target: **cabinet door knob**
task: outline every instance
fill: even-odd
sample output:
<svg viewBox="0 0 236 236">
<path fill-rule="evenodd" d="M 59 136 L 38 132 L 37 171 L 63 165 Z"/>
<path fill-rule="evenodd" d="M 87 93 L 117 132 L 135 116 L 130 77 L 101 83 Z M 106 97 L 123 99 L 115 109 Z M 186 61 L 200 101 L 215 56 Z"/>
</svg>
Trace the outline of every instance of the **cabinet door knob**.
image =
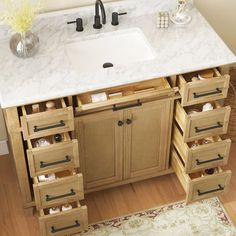
<svg viewBox="0 0 236 236">
<path fill-rule="evenodd" d="M 123 126 L 124 122 L 120 120 L 118 122 L 118 126 Z"/>
<path fill-rule="evenodd" d="M 126 124 L 130 125 L 131 123 L 132 125 L 132 120 L 131 119 L 127 119 L 126 122 Z"/>
</svg>

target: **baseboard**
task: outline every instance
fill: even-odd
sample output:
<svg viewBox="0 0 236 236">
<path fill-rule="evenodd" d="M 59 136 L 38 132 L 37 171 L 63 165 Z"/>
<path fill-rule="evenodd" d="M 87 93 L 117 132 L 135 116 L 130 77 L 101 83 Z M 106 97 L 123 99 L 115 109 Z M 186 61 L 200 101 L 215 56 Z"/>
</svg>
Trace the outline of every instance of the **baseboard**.
<svg viewBox="0 0 236 236">
<path fill-rule="evenodd" d="M 4 140 L 0 141 L 0 155 L 5 155 L 9 154 L 9 151 L 8 147 L 7 140 Z"/>
</svg>

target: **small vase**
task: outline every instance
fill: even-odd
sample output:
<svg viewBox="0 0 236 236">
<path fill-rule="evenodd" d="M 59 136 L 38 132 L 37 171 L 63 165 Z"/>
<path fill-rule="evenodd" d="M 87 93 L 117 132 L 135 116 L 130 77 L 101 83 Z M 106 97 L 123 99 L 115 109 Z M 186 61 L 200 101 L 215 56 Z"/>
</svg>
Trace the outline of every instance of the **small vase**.
<svg viewBox="0 0 236 236">
<path fill-rule="evenodd" d="M 30 31 L 26 31 L 28 32 L 21 33 L 17 33 L 13 34 L 10 40 L 10 48 L 13 54 L 18 57 L 21 58 L 26 58 L 34 56 L 38 50 L 39 46 L 39 40 L 38 36 L 37 36 Z"/>
</svg>

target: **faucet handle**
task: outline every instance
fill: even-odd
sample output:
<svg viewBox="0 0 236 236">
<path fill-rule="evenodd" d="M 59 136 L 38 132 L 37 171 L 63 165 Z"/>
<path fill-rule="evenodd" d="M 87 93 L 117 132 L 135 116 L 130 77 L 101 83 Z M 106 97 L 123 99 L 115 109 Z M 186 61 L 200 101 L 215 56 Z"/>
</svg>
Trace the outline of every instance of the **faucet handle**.
<svg viewBox="0 0 236 236">
<path fill-rule="evenodd" d="M 119 25 L 119 21 L 118 16 L 122 15 L 126 15 L 128 13 L 126 12 L 122 13 L 114 12 L 112 14 L 112 20 L 111 24 L 114 26 L 115 26 Z"/>
<path fill-rule="evenodd" d="M 76 21 L 67 22 L 67 24 L 71 24 L 76 23 L 76 31 L 78 32 L 82 32 L 84 30 L 83 26 L 83 22 L 82 18 L 77 18 Z"/>
</svg>

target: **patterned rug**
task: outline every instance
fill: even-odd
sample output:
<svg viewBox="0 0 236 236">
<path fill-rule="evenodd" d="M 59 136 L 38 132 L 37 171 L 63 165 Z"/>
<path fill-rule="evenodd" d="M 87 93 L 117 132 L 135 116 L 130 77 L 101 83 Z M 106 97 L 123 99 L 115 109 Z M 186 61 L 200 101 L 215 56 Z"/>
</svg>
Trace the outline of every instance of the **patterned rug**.
<svg viewBox="0 0 236 236">
<path fill-rule="evenodd" d="M 76 234 L 76 236 L 174 236 L 236 236 L 236 230 L 218 198 L 214 198 L 206 200 L 187 205 L 183 202 L 175 203 L 174 204 L 152 209 L 126 216 L 94 224 L 89 226 L 89 230 L 80 234 Z"/>
</svg>

